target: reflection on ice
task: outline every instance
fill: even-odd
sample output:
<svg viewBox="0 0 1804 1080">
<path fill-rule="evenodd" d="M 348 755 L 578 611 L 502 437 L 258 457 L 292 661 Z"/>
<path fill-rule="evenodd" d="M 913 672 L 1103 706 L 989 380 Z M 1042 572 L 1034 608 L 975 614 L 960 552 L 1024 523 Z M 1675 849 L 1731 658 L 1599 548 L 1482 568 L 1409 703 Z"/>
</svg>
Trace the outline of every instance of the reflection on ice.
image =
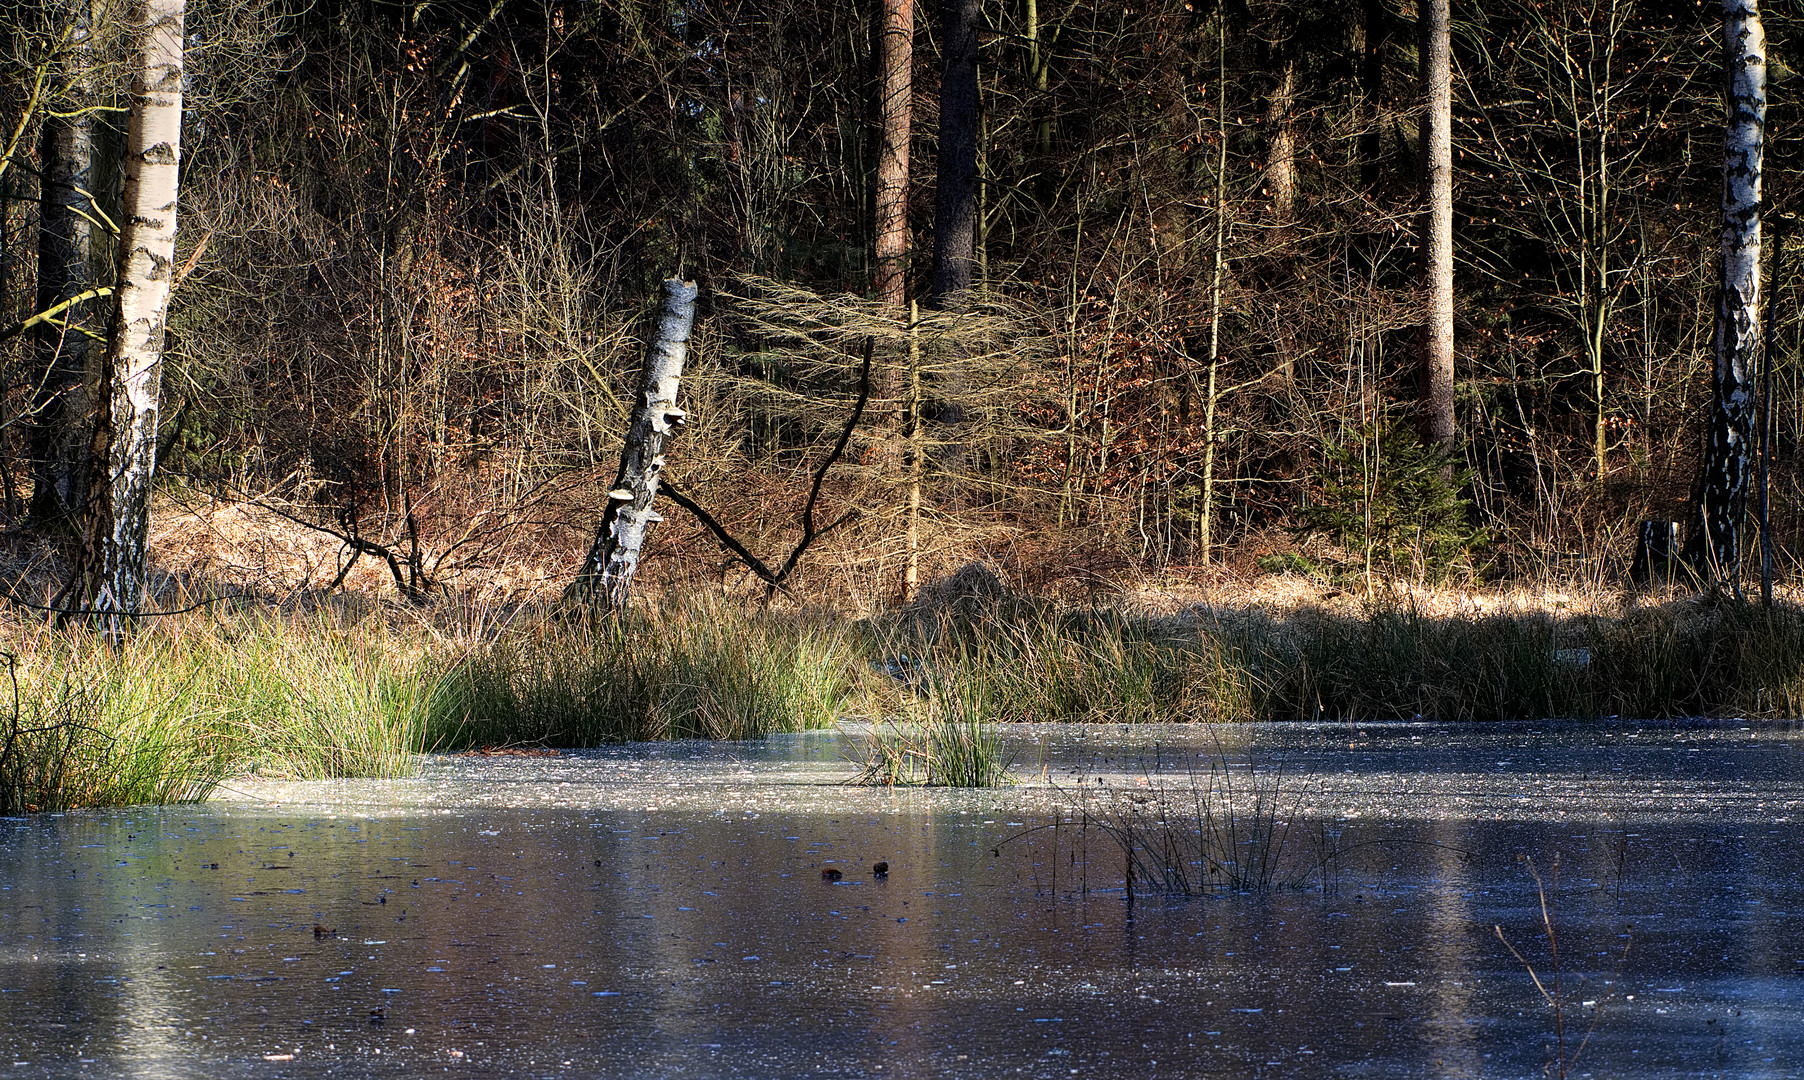
<svg viewBox="0 0 1804 1080">
<path fill-rule="evenodd" d="M 1122 1076 L 1537 1075 L 1550 1059 L 1555 1017 L 1527 968 L 1560 993 L 1567 1036 L 1589 1038 L 1577 1071 L 1607 1075 L 1789 1076 L 1804 1057 L 1804 769 L 1789 730 L 1728 724 L 1626 730 L 1591 726 L 1016 730 L 1021 785 L 981 791 L 883 791 L 843 786 L 852 770 L 831 733 L 750 744 L 627 747 L 542 758 L 441 759 L 415 781 L 241 785 L 206 806 L 80 814 L 0 822 L 0 1065 L 31 1076 L 414 1074 L 458 1065 L 494 1073 L 618 1076 Z M 1291 857 L 1337 856 L 1303 888 L 1215 889 L 1181 900 L 1142 883 L 1130 906 L 1122 850 L 1081 806 L 1091 788 L 1134 793 L 1222 760 L 1240 776 L 1284 776 Z M 1518 855 L 1547 870 L 1558 853 L 1560 875 L 1543 874 L 1560 960 L 1556 978 L 1537 888 Z"/>
</svg>

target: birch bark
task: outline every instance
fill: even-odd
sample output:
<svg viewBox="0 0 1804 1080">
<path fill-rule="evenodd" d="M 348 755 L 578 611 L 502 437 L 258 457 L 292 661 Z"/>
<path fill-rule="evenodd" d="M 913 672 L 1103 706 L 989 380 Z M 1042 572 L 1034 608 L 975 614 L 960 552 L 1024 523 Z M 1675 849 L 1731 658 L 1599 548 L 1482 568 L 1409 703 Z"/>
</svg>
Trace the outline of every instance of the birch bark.
<svg viewBox="0 0 1804 1080">
<path fill-rule="evenodd" d="M 90 478 L 89 528 L 86 532 L 90 608 L 110 636 L 121 634 L 141 608 L 151 491 L 154 478 L 165 318 L 173 280 L 182 115 L 185 0 L 144 0 L 139 56 L 128 126 L 116 315 L 103 365 L 93 447 L 96 476 Z"/>
<path fill-rule="evenodd" d="M 1744 518 L 1752 420 L 1755 409 L 1754 369 L 1759 346 L 1760 263 L 1762 244 L 1760 209 L 1766 100 L 1766 45 L 1756 0 L 1723 0 L 1726 123 L 1720 252 L 1721 278 L 1713 332 L 1713 394 L 1697 533 L 1690 552 L 1694 565 L 1708 578 L 1732 581 L 1740 565 L 1739 530 Z"/>
<path fill-rule="evenodd" d="M 676 402 L 699 290 L 694 282 L 671 279 L 664 282 L 664 298 L 642 378 L 641 394 L 633 412 L 617 477 L 607 496 L 609 501 L 592 547 L 574 584 L 575 595 L 599 601 L 612 610 L 625 609 L 648 527 L 663 518 L 653 508 L 659 485 L 665 442 L 687 418 Z"/>
</svg>

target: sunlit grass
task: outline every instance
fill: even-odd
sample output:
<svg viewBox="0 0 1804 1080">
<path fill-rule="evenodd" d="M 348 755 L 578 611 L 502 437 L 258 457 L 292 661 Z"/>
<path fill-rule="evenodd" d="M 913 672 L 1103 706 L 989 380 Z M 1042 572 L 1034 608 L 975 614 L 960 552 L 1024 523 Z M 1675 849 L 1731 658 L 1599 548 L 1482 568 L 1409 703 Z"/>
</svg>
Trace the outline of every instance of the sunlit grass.
<svg viewBox="0 0 1804 1080">
<path fill-rule="evenodd" d="M 0 691 L 6 695 L 0 722 L 0 807 L 6 813 L 59 810 L 86 806 L 168 802 L 203 798 L 232 768 L 228 743 L 200 703 L 192 670 L 162 649 L 144 649 L 96 663 L 89 649 L 105 647 L 93 642 L 59 641 L 21 658 L 9 656 Z"/>
<path fill-rule="evenodd" d="M 400 777 L 413 773 L 434 696 L 441 689 L 424 641 L 385 630 L 374 620 L 348 630 L 322 620 L 290 621 L 256 620 L 236 635 L 215 635 L 209 673 L 221 726 L 235 741 L 235 757 L 259 774 L 311 780 L 344 777 Z"/>
<path fill-rule="evenodd" d="M 117 648 L 80 629 L 41 634 L 12 660 L 18 695 L 13 705 L 11 677 L 0 687 L 8 696 L 0 716 L 0 737 L 10 733 L 0 757 L 0 803 L 19 811 L 203 799 L 224 777 L 252 773 L 307 779 L 405 775 L 413 769 L 425 721 L 425 701 L 438 685 L 424 670 L 424 645 L 395 637 L 376 625 L 347 631 L 331 623 L 260 616 L 232 616 L 174 621 L 147 628 Z"/>
<path fill-rule="evenodd" d="M 672 604 L 615 616 L 583 614 L 555 617 L 505 632 L 471 649 L 449 668 L 434 695 L 425 744 L 434 750 L 525 743 L 584 746 L 616 742 L 678 738 L 739 739 L 832 726 L 853 684 L 858 663 L 842 627 L 831 619 L 751 613 L 725 605 Z"/>
</svg>

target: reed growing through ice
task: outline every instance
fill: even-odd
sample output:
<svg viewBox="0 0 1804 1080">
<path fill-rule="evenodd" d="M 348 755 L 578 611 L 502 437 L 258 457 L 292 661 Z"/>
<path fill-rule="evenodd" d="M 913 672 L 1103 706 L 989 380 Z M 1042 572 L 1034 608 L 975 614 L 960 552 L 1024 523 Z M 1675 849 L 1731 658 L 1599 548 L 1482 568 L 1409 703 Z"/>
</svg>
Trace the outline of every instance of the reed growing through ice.
<svg viewBox="0 0 1804 1080">
<path fill-rule="evenodd" d="M 1237 769 L 1219 747 L 1200 768 L 1196 759 L 1186 758 L 1181 768 L 1167 769 L 1162 755 L 1136 778 L 1137 783 L 1117 788 L 1079 783 L 1074 793 L 1083 826 L 1100 830 L 1113 842 L 1122 860 L 1125 889 L 1130 901 L 1137 890 L 1168 896 L 1194 896 L 1211 890 L 1262 891 L 1287 883 L 1278 878 L 1289 846 L 1291 820 L 1297 805 L 1296 793 L 1286 789 L 1283 769 L 1258 770 L 1251 761 Z"/>
<path fill-rule="evenodd" d="M 920 696 L 902 695 L 897 715 L 875 722 L 867 735 L 862 769 L 854 782 L 867 785 L 941 786 L 975 788 L 996 786 L 1009 782 L 1012 760 L 998 734 L 995 689 L 981 680 L 959 680 L 954 676 L 932 674 L 926 677 Z"/>
</svg>

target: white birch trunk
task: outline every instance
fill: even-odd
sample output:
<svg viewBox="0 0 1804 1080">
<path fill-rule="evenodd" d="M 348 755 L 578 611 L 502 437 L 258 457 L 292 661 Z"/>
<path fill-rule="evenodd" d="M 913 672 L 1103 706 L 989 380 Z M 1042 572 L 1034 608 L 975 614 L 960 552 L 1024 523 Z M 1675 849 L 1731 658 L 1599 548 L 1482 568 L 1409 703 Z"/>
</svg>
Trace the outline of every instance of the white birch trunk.
<svg viewBox="0 0 1804 1080">
<path fill-rule="evenodd" d="M 695 283 L 672 279 L 664 282 L 664 299 L 644 370 L 640 397 L 633 414 L 616 480 L 608 495 L 609 503 L 589 554 L 575 583 L 576 594 L 603 601 L 611 610 L 625 608 L 649 526 L 662 519 L 652 506 L 658 491 L 665 442 L 687 418 L 676 402 L 699 291 Z"/>
<path fill-rule="evenodd" d="M 112 392 L 102 387 L 102 415 L 96 425 L 96 444 L 105 443 L 106 476 L 94 487 L 105 503 L 90 508 L 98 519 L 90 536 L 91 572 L 97 572 L 90 606 L 110 633 L 118 634 L 140 609 L 144 590 L 144 562 L 156 451 L 164 322 L 173 281 L 182 113 L 184 0 L 144 0 L 140 57 L 129 120 L 116 315 L 106 365 Z"/>
<path fill-rule="evenodd" d="M 1744 518 L 1752 420 L 1755 409 L 1754 371 L 1759 345 L 1760 264 L 1762 243 L 1760 211 L 1766 96 L 1765 40 L 1756 0 L 1723 0 L 1724 71 L 1727 118 L 1723 175 L 1720 287 L 1714 325 L 1713 397 L 1700 516 L 1701 551 L 1692 550 L 1699 570 L 1710 578 L 1732 580 L 1740 563 L 1739 530 Z"/>
</svg>

